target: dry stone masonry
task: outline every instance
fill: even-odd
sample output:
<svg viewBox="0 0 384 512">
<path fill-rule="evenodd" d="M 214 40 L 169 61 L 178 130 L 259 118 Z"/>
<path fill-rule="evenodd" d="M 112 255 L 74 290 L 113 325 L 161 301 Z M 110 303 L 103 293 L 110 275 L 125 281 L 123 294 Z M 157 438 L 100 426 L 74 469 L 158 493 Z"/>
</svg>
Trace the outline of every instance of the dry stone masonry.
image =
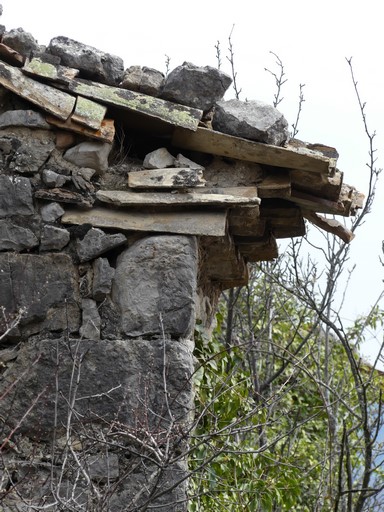
<svg viewBox="0 0 384 512">
<path fill-rule="evenodd" d="M 289 139 L 286 120 L 275 108 L 257 101 L 223 100 L 232 80 L 220 70 L 183 63 L 165 77 L 159 70 L 133 65 L 125 70 L 122 59 L 63 36 L 55 37 L 45 48 L 21 28 L 8 31 L 2 26 L 0 48 L 0 509 L 4 512 L 42 510 L 107 510 L 113 512 L 148 510 L 148 503 L 159 512 L 186 511 L 188 437 L 193 421 L 193 335 L 196 322 L 209 328 L 221 290 L 248 283 L 248 264 L 277 257 L 277 239 L 304 235 L 305 219 L 349 242 L 353 236 L 341 223 L 323 214 L 351 216 L 362 206 L 362 195 L 343 182 L 343 175 L 337 168 L 337 153 L 333 148 Z"/>
</svg>

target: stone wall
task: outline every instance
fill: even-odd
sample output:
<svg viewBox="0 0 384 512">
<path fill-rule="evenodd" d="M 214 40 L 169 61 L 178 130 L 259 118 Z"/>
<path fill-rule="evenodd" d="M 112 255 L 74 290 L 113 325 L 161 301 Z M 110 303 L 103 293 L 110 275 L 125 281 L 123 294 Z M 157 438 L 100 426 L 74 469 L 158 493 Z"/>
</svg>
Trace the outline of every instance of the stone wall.
<svg viewBox="0 0 384 512">
<path fill-rule="evenodd" d="M 64 133 L 41 127 L 37 112 L 12 110 L 5 113 L 20 125 L 27 114 L 29 121 L 37 115 L 36 127 L 13 126 L 0 131 L 0 303 L 1 307 L 0 364 L 2 375 L 0 386 L 0 440 L 2 457 L 0 463 L 1 511 L 32 510 L 36 507 L 51 504 L 50 510 L 138 510 L 149 502 L 161 511 L 186 510 L 186 461 L 183 455 L 187 446 L 188 432 L 193 419 L 193 333 L 197 314 L 209 323 L 219 289 L 206 285 L 199 274 L 200 250 L 198 238 L 186 235 L 133 233 L 95 228 L 90 225 L 66 226 L 60 222 L 66 201 L 86 201 L 99 180 L 111 181 L 116 170 L 113 163 L 104 171 L 76 165 L 63 159 L 66 150 L 60 147 Z M 48 199 L 66 182 L 67 198 L 61 193 L 60 202 Z M 103 151 L 103 143 L 96 143 L 96 151 Z M 77 179 L 82 188 L 76 189 Z"/>
</svg>

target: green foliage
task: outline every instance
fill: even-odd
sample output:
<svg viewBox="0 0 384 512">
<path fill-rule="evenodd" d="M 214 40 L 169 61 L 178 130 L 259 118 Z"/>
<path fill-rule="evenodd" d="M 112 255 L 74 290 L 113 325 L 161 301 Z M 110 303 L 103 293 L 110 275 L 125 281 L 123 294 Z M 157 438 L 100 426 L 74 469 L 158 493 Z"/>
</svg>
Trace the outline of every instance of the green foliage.
<svg viewBox="0 0 384 512">
<path fill-rule="evenodd" d="M 364 449 L 362 424 L 359 412 L 359 394 L 343 344 L 328 332 L 315 313 L 296 297 L 271 280 L 270 275 L 257 268 L 249 286 L 236 293 L 233 303 L 229 294 L 221 302 L 216 319 L 217 324 L 212 337 L 208 339 L 199 325 L 196 332 L 196 356 L 199 362 L 195 380 L 197 425 L 193 435 L 190 468 L 194 473 L 190 483 L 190 512 L 201 511 L 320 511 L 337 510 L 337 500 L 343 500 L 340 490 L 349 475 L 356 483 L 363 472 Z M 363 337 L 364 329 L 377 326 L 383 320 L 383 312 L 377 311 L 370 317 L 358 320 L 350 330 L 346 342 L 352 344 Z M 367 398 L 372 407 L 378 400 L 377 388 L 366 386 Z M 231 316 L 232 331 L 228 337 L 227 327 Z M 357 353 L 353 352 L 353 360 L 359 365 Z M 358 499 L 355 492 L 350 501 Z M 370 372 L 370 379 L 378 377 Z"/>
</svg>

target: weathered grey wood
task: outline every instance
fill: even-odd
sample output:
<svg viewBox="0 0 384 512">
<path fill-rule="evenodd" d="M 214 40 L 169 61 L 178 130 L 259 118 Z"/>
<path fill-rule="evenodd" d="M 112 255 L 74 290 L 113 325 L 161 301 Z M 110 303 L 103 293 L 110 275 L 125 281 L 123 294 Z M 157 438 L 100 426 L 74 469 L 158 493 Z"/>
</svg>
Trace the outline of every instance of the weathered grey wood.
<svg viewBox="0 0 384 512">
<path fill-rule="evenodd" d="M 204 274 L 212 281 L 219 283 L 223 290 L 229 288 L 246 285 L 248 281 L 248 268 L 244 259 L 238 250 L 231 236 L 227 233 L 225 236 L 213 238 L 214 237 L 201 237 L 202 258 L 204 262 Z"/>
<path fill-rule="evenodd" d="M 283 147 L 272 146 L 225 134 L 204 128 L 199 127 L 194 133 L 180 128 L 175 129 L 172 141 L 173 145 L 177 147 L 242 160 L 279 167 L 292 168 L 327 174 L 335 167 L 335 160 L 324 156 L 320 154 L 309 154 L 301 153 L 297 148 L 287 149 Z"/>
<path fill-rule="evenodd" d="M 192 206 L 214 206 L 225 207 L 234 205 L 253 204 L 259 204 L 260 200 L 258 196 L 256 187 L 253 187 L 253 194 L 248 188 L 245 194 L 241 189 L 237 195 L 235 190 L 231 189 L 231 193 L 221 193 L 205 190 L 201 193 L 192 192 L 170 193 L 122 191 L 105 191 L 101 190 L 96 193 L 96 198 L 102 202 L 109 203 L 122 207 L 137 206 L 170 206 L 175 205 Z M 221 189 L 220 192 L 226 191 Z"/>
<path fill-rule="evenodd" d="M 78 69 L 71 68 L 59 65 L 55 65 L 51 63 L 45 62 L 40 58 L 36 57 L 26 62 L 23 68 L 23 72 L 28 75 L 33 77 L 34 76 L 58 83 L 67 84 L 71 80 L 75 78 L 79 73 Z"/>
<path fill-rule="evenodd" d="M 203 113 L 201 110 L 176 104 L 162 99 L 150 96 L 125 89 L 106 85 L 91 81 L 75 79 L 69 83 L 69 89 L 77 94 L 100 102 L 143 114 L 151 118 L 159 119 L 172 125 L 182 127 L 191 130 L 196 130 Z"/>
<path fill-rule="evenodd" d="M 278 257 L 278 249 L 276 239 L 271 233 L 262 237 L 257 238 L 247 237 L 235 237 L 235 242 L 241 254 L 245 257 L 248 262 L 269 261 Z"/>
<path fill-rule="evenodd" d="M 339 215 L 345 216 L 349 216 L 350 209 L 351 205 L 351 201 L 348 198 L 344 201 L 333 201 L 292 189 L 290 201 L 301 207 L 315 212 Z"/>
<path fill-rule="evenodd" d="M 291 169 L 290 173 L 292 185 L 295 189 L 300 190 L 306 193 L 321 197 L 333 201 L 338 201 L 343 181 L 343 173 L 337 170 L 332 173 L 328 176 L 318 173 L 309 173 L 305 171 L 295 169 Z"/>
<path fill-rule="evenodd" d="M 322 229 L 337 236 L 341 239 L 346 243 L 350 243 L 354 239 L 355 235 L 345 226 L 335 219 L 329 219 L 316 213 L 312 211 L 307 210 L 303 210 L 303 216 L 313 224 Z"/>
<path fill-rule="evenodd" d="M 204 187 L 206 182 L 203 178 L 203 170 L 187 168 L 166 168 L 164 169 L 154 169 L 130 172 L 128 174 L 128 186 L 132 188 L 181 188 Z"/>
<path fill-rule="evenodd" d="M 257 185 L 258 189 L 259 197 L 263 199 L 270 198 L 289 198 L 291 194 L 291 179 L 288 171 L 283 171 L 279 172 L 274 172 L 267 176 Z"/>
<path fill-rule="evenodd" d="M 100 129 L 96 131 L 85 126 L 79 124 L 75 122 L 70 118 L 65 121 L 62 121 L 56 118 L 51 116 L 47 116 L 46 119 L 47 122 L 62 129 L 81 134 L 87 137 L 106 142 L 112 143 L 114 139 L 115 133 L 114 121 L 110 119 L 105 119 L 102 121 Z"/>
<path fill-rule="evenodd" d="M 75 204 L 85 207 L 90 208 L 92 207 L 93 202 L 89 200 L 82 194 L 65 189 L 59 188 L 53 188 L 51 189 L 40 189 L 35 192 L 34 197 L 37 199 L 49 200 L 50 201 L 66 203 Z"/>
<path fill-rule="evenodd" d="M 62 91 L 36 81 L 23 74 L 21 70 L 8 65 L 0 61 L 0 83 L 6 88 L 23 98 L 38 106 L 61 120 L 66 120 L 72 112 L 76 102 L 76 98 Z"/>
<path fill-rule="evenodd" d="M 106 113 L 107 109 L 104 105 L 99 104 L 86 98 L 79 96 L 77 99 L 75 109 L 71 117 L 72 121 L 73 121 L 90 128 L 94 130 L 99 130 Z"/>
<path fill-rule="evenodd" d="M 80 225 L 85 223 L 89 223 L 96 227 L 118 229 L 129 231 L 154 232 L 164 232 L 180 234 L 219 236 L 224 236 L 226 229 L 226 219 L 227 215 L 226 211 L 216 211 L 212 212 L 200 211 L 193 211 L 157 212 L 121 211 L 98 207 L 88 211 L 74 210 L 67 210 L 61 220 L 64 224 L 71 224 Z"/>
<path fill-rule="evenodd" d="M 247 236 L 263 236 L 266 226 L 266 220 L 260 218 L 260 211 L 259 206 L 243 206 L 241 207 L 230 208 L 229 217 L 229 230 L 232 235 Z"/>
</svg>

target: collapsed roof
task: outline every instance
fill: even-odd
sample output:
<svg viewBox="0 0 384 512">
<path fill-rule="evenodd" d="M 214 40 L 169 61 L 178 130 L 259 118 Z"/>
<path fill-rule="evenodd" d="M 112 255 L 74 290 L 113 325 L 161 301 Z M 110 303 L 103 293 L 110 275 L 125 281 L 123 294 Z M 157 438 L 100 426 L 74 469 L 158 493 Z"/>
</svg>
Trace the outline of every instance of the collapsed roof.
<svg viewBox="0 0 384 512">
<path fill-rule="evenodd" d="M 277 239 L 304 236 L 306 229 L 305 220 L 339 237 L 347 244 L 354 236 L 335 216 L 349 217 L 362 207 L 363 195 L 343 182 L 343 173 L 337 169 L 338 152 L 333 148 L 319 144 L 310 144 L 289 138 L 286 120 L 275 108 L 256 101 L 222 100 L 232 80 L 224 72 L 208 66 L 201 68 L 185 62 L 166 76 L 153 69 L 137 66 L 125 70 L 121 59 L 65 37 L 54 38 L 46 48 L 39 46 L 30 34 L 18 29 L 3 34 L 0 46 L 0 85 L 21 100 L 22 109 L 4 101 L 0 118 L 0 129 L 5 130 L 15 126 L 53 130 L 56 135 L 56 148 L 67 161 L 81 169 L 97 170 L 96 178 L 85 171 L 72 180 L 48 179 L 47 174 L 35 191 L 35 199 L 66 203 L 66 212 L 60 222 L 74 225 L 90 224 L 96 227 L 142 234 L 155 232 L 192 234 L 200 237 L 207 276 L 225 288 L 247 283 L 247 263 L 272 259 L 278 256 Z M 73 134 L 66 140 L 63 133 Z"/>
</svg>

